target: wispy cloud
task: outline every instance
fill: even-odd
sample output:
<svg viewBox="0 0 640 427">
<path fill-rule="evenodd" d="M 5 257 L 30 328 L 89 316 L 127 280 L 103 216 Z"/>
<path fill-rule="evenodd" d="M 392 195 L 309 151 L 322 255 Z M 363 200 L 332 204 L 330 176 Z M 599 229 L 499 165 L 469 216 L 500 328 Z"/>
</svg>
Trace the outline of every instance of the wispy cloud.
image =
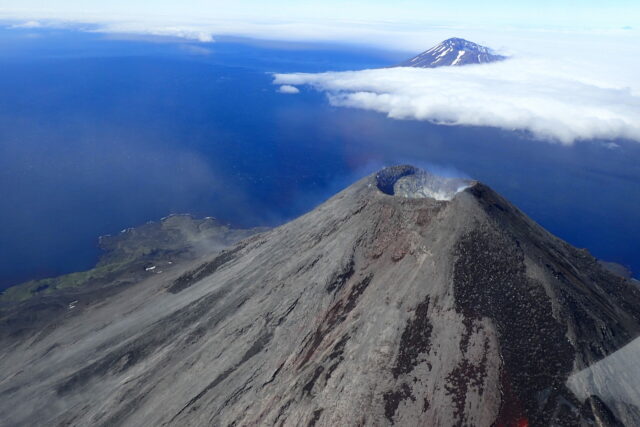
<svg viewBox="0 0 640 427">
<path fill-rule="evenodd" d="M 211 29 L 192 25 L 177 24 L 169 23 L 165 24 L 159 23 L 150 23 L 133 21 L 131 22 L 107 22 L 99 25 L 92 31 L 104 33 L 118 33 L 143 34 L 155 36 L 171 37 L 175 37 L 204 42 L 213 42 L 214 38 Z"/>
<path fill-rule="evenodd" d="M 622 62 L 602 63 L 591 57 L 592 63 L 576 61 L 585 52 L 577 49 L 575 53 L 563 51 L 564 59 L 552 55 L 548 58 L 517 56 L 504 62 L 474 66 L 444 67 L 436 69 L 394 68 L 312 74 L 275 74 L 274 83 L 280 85 L 308 85 L 326 93 L 332 105 L 366 109 L 381 112 L 394 119 L 413 119 L 453 125 L 488 126 L 529 132 L 538 138 L 570 144 L 578 140 L 599 139 L 612 140 L 622 138 L 640 141 L 640 95 L 637 82 L 615 71 Z"/>
<path fill-rule="evenodd" d="M 10 24 L 10 28 L 19 29 L 27 29 L 40 28 L 43 26 L 42 25 L 39 21 L 31 20 L 30 21 L 22 22 L 11 25 Z"/>
<path fill-rule="evenodd" d="M 197 56 L 208 56 L 212 54 L 212 50 L 209 49 L 198 45 L 189 44 L 185 44 L 180 47 L 182 51 L 183 51 L 189 54 Z"/>
<path fill-rule="evenodd" d="M 211 28 L 187 23 L 173 22 L 164 22 L 137 20 L 88 20 L 84 21 L 76 20 L 54 20 L 45 19 L 41 20 L 19 21 L 6 26 L 11 29 L 60 29 L 109 34 L 122 34 L 167 37 L 171 37 L 197 41 L 205 43 L 214 42 L 213 32 Z"/>
</svg>

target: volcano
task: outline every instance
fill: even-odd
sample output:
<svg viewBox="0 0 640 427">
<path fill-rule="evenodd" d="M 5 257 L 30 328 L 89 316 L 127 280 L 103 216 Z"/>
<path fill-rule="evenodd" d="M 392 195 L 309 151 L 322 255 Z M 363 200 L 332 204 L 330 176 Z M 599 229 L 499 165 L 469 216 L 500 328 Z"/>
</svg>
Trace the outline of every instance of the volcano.
<svg viewBox="0 0 640 427">
<path fill-rule="evenodd" d="M 459 38 L 450 38 L 422 53 L 398 65 L 400 67 L 434 68 L 444 66 L 461 66 L 463 65 L 488 63 L 505 60 L 505 56 L 495 54 L 490 48 Z"/>
<path fill-rule="evenodd" d="M 480 182 L 440 177 L 410 166 L 396 166 L 363 178 L 304 216 L 272 230 L 256 234 L 204 259 L 186 262 L 63 314 L 41 328 L 18 335 L 3 334 L 0 355 L 0 410 L 7 425 L 233 425 L 397 425 L 464 426 L 639 425 L 638 401 L 606 384 L 634 374 L 616 371 L 618 354 L 634 361 L 640 329 L 640 291 L 627 279 L 607 271 L 587 251 L 574 248 L 543 229 L 497 193 Z M 1 319 L 10 328 L 11 315 Z"/>
</svg>

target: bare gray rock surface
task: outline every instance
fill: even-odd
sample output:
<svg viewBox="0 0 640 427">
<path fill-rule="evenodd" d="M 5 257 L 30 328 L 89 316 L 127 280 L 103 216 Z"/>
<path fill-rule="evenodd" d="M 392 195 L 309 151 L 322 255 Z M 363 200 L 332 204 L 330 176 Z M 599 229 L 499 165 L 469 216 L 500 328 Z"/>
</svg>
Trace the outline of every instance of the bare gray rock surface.
<svg viewBox="0 0 640 427">
<path fill-rule="evenodd" d="M 52 327 L 18 338 L 4 337 L 0 351 L 0 411 L 4 425 L 221 425 L 424 425 L 428 426 L 593 425 L 638 424 L 634 409 L 572 388 L 599 380 L 567 380 L 624 347 L 640 334 L 640 291 L 627 280 L 606 271 L 594 258 L 551 235 L 482 183 L 470 182 L 446 201 L 423 196 L 433 189 L 396 194 L 398 181 L 416 173 L 415 167 L 394 167 L 362 179 L 306 215 L 271 231 L 256 235 L 206 259 L 184 263 L 161 275 L 154 275 L 92 305 L 79 307 Z"/>
</svg>

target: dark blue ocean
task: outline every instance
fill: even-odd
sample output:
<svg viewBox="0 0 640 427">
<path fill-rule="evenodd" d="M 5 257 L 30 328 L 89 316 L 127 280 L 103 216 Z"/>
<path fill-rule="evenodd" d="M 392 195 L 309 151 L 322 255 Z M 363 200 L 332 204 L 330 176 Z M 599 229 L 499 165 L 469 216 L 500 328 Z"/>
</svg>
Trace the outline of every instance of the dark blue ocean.
<svg viewBox="0 0 640 427">
<path fill-rule="evenodd" d="M 618 148 L 607 148 L 603 141 L 582 142 L 569 147 L 532 140 L 526 135 L 487 128 L 437 126 L 424 122 L 391 120 L 372 112 L 331 107 L 323 94 L 307 89 L 296 95 L 279 94 L 271 83 L 270 72 L 349 70 L 388 66 L 408 57 L 406 52 L 378 51 L 365 47 L 275 42 L 222 38 L 211 44 L 191 43 L 183 40 L 130 38 L 57 30 L 0 30 L 0 289 L 25 280 L 90 268 L 98 258 L 97 237 L 174 213 L 188 212 L 200 216 L 213 216 L 237 226 L 276 225 L 304 213 L 356 179 L 382 166 L 400 162 L 435 168 L 481 180 L 503 194 L 551 232 L 605 260 L 620 262 L 640 273 L 640 143 L 617 140 Z"/>
</svg>

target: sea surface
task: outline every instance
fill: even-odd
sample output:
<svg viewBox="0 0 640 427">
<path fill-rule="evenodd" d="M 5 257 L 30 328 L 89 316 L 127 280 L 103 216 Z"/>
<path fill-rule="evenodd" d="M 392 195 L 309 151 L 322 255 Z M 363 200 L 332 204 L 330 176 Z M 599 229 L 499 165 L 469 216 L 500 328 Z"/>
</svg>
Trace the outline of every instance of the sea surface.
<svg viewBox="0 0 640 427">
<path fill-rule="evenodd" d="M 374 112 L 332 107 L 323 94 L 306 87 L 298 94 L 281 94 L 272 83 L 272 72 L 313 72 L 362 69 L 392 65 L 410 56 L 412 52 L 390 52 L 359 46 L 274 42 L 222 37 L 214 43 L 196 43 L 178 39 L 107 35 L 66 30 L 1 29 L 0 40 L 0 290 L 19 282 L 91 268 L 100 254 L 96 238 L 175 213 L 214 216 L 235 226 L 278 225 L 307 211 L 357 179 L 385 165 L 409 163 L 445 174 L 475 178 L 490 185 L 553 233 L 607 261 L 616 261 L 640 273 L 640 143 L 631 141 L 586 141 L 567 146 L 531 139 L 527 134 L 487 128 L 442 126 L 425 122 L 392 120 Z"/>
</svg>

